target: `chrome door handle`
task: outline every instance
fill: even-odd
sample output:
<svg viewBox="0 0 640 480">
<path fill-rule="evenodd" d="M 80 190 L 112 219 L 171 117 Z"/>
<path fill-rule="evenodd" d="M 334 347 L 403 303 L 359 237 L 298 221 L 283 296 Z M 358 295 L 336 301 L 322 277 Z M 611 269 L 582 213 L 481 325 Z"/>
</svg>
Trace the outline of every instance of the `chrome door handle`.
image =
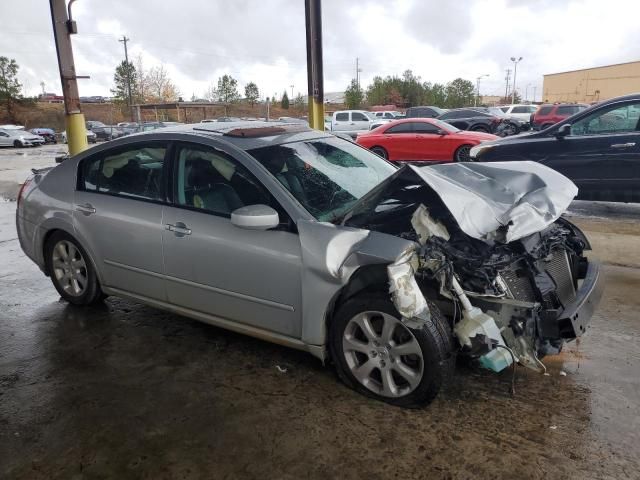
<svg viewBox="0 0 640 480">
<path fill-rule="evenodd" d="M 96 210 L 91 204 L 88 203 L 80 205 L 76 205 L 75 208 L 76 210 L 83 213 L 83 214 L 90 215 L 96 213 Z"/>
<path fill-rule="evenodd" d="M 180 222 L 176 222 L 176 224 L 166 224 L 165 229 L 173 232 L 178 236 L 191 235 L 192 231 L 191 229 L 187 228 L 187 227 L 184 223 Z"/>
<path fill-rule="evenodd" d="M 637 144 L 634 142 L 628 142 L 630 143 L 613 144 L 612 143 L 611 148 L 630 148 L 635 146 Z"/>
</svg>

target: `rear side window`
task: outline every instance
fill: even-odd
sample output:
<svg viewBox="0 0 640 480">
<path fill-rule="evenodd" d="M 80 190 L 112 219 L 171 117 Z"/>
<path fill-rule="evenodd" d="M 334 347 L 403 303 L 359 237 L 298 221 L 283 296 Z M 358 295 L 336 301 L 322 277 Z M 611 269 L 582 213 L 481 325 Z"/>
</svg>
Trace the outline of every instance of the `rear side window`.
<svg viewBox="0 0 640 480">
<path fill-rule="evenodd" d="M 387 134 L 411 133 L 412 133 L 412 130 L 411 123 L 400 123 L 402 124 L 395 125 L 387 129 L 384 133 Z"/>
<path fill-rule="evenodd" d="M 540 108 L 536 114 L 537 115 L 549 115 L 551 112 L 553 108 L 552 106 L 542 106 L 544 107 L 540 107 Z"/>
<path fill-rule="evenodd" d="M 357 112 L 353 112 L 351 113 L 352 117 L 352 121 L 369 121 L 369 118 L 365 115 L 363 113 Z"/>
<path fill-rule="evenodd" d="M 525 106 L 517 106 L 513 108 L 511 113 L 530 113 L 532 112 L 531 107 Z"/>
<path fill-rule="evenodd" d="M 163 170 L 167 145 L 163 142 L 149 142 L 149 143 L 126 147 L 113 151 L 106 152 L 86 159 L 81 163 L 81 174 L 79 180 L 79 188 L 85 191 L 123 196 L 146 200 L 163 201 Z"/>
<path fill-rule="evenodd" d="M 564 115 L 569 116 L 579 112 L 582 109 L 577 105 L 571 105 L 567 106 L 559 106 L 557 110 L 557 114 L 560 115 Z"/>
<path fill-rule="evenodd" d="M 340 113 L 337 113 L 335 119 L 337 121 L 347 121 L 349 120 L 349 116 L 348 112 L 344 112 Z"/>
</svg>

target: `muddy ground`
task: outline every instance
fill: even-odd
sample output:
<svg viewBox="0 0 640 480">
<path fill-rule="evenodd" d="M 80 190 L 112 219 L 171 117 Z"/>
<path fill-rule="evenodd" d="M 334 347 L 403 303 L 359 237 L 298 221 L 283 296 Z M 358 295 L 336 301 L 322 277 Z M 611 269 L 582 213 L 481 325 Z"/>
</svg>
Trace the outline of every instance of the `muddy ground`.
<svg viewBox="0 0 640 480">
<path fill-rule="evenodd" d="M 587 333 L 560 355 L 546 358 L 549 377 L 518 368 L 515 399 L 509 396 L 510 371 L 499 375 L 461 364 L 450 386 L 427 409 L 403 410 L 363 398 L 340 384 L 333 371 L 308 355 L 229 332 L 128 301 L 110 298 L 101 306 L 88 309 L 73 307 L 61 301 L 47 278 L 21 252 L 14 229 L 14 203 L 0 202 L 0 478 L 19 479 L 72 478 L 276 478 L 635 479 L 640 478 L 640 274 L 640 207 L 579 203 L 572 207 L 573 217 L 594 241 L 595 254 L 605 261 L 606 293 Z"/>
</svg>

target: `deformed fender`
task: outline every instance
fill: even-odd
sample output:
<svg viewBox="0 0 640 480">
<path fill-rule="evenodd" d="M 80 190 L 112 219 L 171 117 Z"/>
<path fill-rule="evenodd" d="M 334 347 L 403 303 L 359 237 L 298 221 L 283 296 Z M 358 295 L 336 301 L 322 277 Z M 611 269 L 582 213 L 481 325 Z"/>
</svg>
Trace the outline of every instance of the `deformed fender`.
<svg viewBox="0 0 640 480">
<path fill-rule="evenodd" d="M 354 273 L 361 267 L 368 265 L 388 265 L 406 256 L 416 248 L 416 243 L 387 234 L 356 228 L 335 225 L 330 223 L 300 220 L 297 224 L 302 250 L 303 267 L 301 280 L 302 286 L 302 341 L 311 345 L 324 345 L 326 341 L 326 314 L 329 306 L 336 295 L 349 281 Z"/>
</svg>

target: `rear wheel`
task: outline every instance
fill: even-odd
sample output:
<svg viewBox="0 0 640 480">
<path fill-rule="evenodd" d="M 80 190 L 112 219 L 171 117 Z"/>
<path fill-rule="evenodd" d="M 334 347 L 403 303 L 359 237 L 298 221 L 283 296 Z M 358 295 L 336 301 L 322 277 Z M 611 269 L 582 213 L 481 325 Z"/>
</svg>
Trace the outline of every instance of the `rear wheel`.
<svg viewBox="0 0 640 480">
<path fill-rule="evenodd" d="M 45 247 L 45 262 L 53 284 L 62 298 L 71 303 L 78 305 L 88 305 L 99 301 L 104 298 L 92 263 L 86 252 L 72 236 L 60 231 L 53 234 L 48 240 Z"/>
<path fill-rule="evenodd" d="M 449 327 L 435 305 L 429 304 L 431 318 L 422 328 L 414 329 L 405 325 L 390 299 L 370 293 L 357 296 L 346 301 L 337 311 L 330 328 L 329 343 L 332 358 L 335 362 L 338 375 L 345 384 L 362 394 L 397 406 L 408 407 L 418 407 L 431 403 L 452 372 L 455 358 L 452 353 L 452 340 Z"/>
<path fill-rule="evenodd" d="M 471 161 L 470 155 L 471 145 L 461 145 L 454 153 L 454 159 L 453 157 L 454 162 L 467 162 Z"/>
<path fill-rule="evenodd" d="M 388 159 L 388 152 L 382 147 L 376 146 L 371 148 L 371 152 L 372 152 L 385 159 Z"/>
</svg>

